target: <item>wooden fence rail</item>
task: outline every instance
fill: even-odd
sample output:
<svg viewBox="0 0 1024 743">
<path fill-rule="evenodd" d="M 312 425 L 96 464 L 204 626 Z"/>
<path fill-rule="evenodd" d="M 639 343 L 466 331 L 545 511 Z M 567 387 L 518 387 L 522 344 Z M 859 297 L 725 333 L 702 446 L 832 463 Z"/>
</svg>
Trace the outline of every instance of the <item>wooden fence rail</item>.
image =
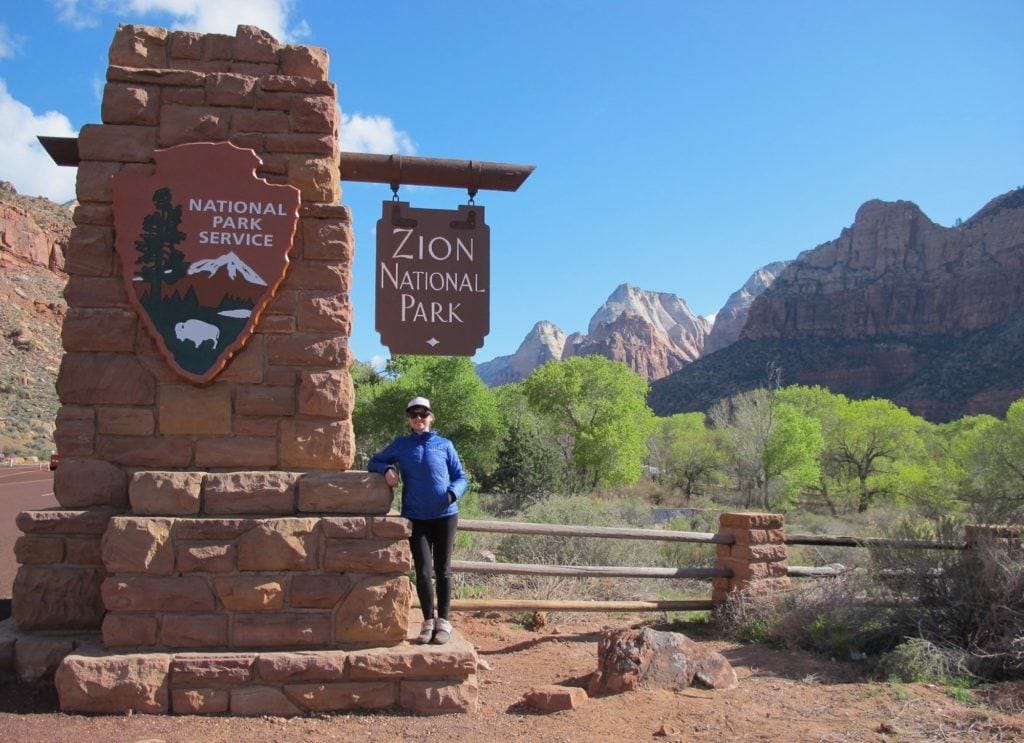
<svg viewBox="0 0 1024 743">
<path fill-rule="evenodd" d="M 484 520 L 466 519 L 458 521 L 458 528 L 463 531 L 554 536 L 588 537 L 648 540 L 718 544 L 731 544 L 733 540 L 730 535 L 701 532 L 690 532 L 654 529 L 603 527 Z"/>
<path fill-rule="evenodd" d="M 487 574 L 540 575 L 553 576 L 663 578 L 672 579 L 706 579 L 716 577 L 732 577 L 732 571 L 726 568 L 708 567 L 676 568 L 615 566 L 562 566 L 492 562 L 479 562 L 455 560 L 452 564 L 452 569 L 457 572 Z"/>
</svg>

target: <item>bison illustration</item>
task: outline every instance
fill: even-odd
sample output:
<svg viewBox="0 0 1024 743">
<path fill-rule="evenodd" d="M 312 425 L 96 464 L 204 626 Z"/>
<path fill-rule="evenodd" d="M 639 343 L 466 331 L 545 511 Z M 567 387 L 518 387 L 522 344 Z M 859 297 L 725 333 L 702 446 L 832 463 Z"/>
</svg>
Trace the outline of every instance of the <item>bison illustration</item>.
<svg viewBox="0 0 1024 743">
<path fill-rule="evenodd" d="M 205 342 L 210 341 L 214 349 L 218 346 L 220 330 L 217 326 L 197 319 L 190 319 L 175 324 L 175 335 L 180 342 L 191 341 L 197 350 Z"/>
</svg>

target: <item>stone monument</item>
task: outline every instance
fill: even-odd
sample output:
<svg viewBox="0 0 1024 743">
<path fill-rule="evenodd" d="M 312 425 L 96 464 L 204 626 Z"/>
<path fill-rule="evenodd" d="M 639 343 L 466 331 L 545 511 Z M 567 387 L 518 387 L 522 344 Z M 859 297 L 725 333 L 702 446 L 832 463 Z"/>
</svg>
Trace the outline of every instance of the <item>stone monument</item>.
<svg viewBox="0 0 1024 743">
<path fill-rule="evenodd" d="M 78 205 L 67 257 L 68 282 L 56 438 L 61 458 L 53 489 L 61 508 L 19 514 L 18 572 L 13 591 L 13 621 L 0 626 L 0 657 L 29 679 L 55 670 L 61 707 L 64 711 L 291 715 L 363 708 L 401 708 L 421 713 L 467 711 L 475 705 L 477 655 L 458 634 L 446 647 L 409 645 L 410 562 L 407 522 L 390 511 L 392 494 L 379 475 L 350 470 L 354 456 L 349 338 L 352 310 L 348 297 L 353 241 L 349 208 L 340 205 L 338 110 L 325 49 L 281 44 L 256 27 L 239 26 L 235 36 L 126 25 L 119 27 L 110 49 L 101 125 L 84 126 L 79 137 Z M 187 143 L 227 143 L 252 153 L 256 176 L 269 184 L 287 184 L 299 192 L 297 223 L 284 277 L 222 369 L 200 377 L 175 370 L 126 291 L 132 284 L 115 252 L 115 182 L 154 175 L 159 156 Z M 197 320 L 177 340 L 217 345 L 217 329 Z"/>
</svg>

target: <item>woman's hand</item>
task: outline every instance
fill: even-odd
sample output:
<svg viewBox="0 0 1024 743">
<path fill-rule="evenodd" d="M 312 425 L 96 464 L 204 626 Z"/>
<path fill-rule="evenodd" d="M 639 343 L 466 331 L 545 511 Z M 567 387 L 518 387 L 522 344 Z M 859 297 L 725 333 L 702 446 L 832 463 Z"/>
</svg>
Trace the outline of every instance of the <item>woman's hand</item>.
<svg viewBox="0 0 1024 743">
<path fill-rule="evenodd" d="M 399 478 L 397 471 L 393 468 L 389 468 L 385 471 L 384 476 L 386 484 L 390 487 L 393 487 L 398 484 Z"/>
</svg>

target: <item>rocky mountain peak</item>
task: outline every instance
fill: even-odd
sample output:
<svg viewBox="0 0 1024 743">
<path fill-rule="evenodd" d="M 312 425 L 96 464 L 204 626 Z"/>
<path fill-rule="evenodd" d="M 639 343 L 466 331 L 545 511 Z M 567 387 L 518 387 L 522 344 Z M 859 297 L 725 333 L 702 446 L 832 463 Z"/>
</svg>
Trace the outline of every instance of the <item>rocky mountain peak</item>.
<svg viewBox="0 0 1024 743">
<path fill-rule="evenodd" d="M 543 320 L 536 323 L 513 355 L 502 356 L 476 366 L 477 375 L 487 384 L 492 386 L 519 381 L 526 378 L 536 367 L 553 359 L 561 359 L 566 343 L 567 335 L 559 328 L 549 321 Z"/>
<path fill-rule="evenodd" d="M 703 354 L 705 356 L 731 344 L 739 338 L 747 319 L 750 306 L 774 281 L 790 262 L 785 260 L 771 263 L 755 271 L 739 290 L 730 295 L 724 306 L 716 313 L 715 320 L 704 347 Z"/>
</svg>

